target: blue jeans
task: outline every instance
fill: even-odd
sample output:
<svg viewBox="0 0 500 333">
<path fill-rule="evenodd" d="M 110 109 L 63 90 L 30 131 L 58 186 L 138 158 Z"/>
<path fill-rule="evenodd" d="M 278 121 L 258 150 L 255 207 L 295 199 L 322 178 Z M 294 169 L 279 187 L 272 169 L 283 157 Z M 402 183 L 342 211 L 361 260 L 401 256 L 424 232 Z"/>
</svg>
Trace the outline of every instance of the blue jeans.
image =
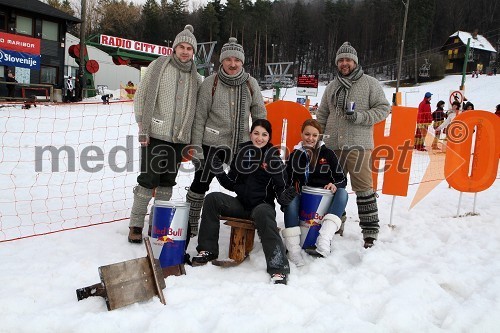
<svg viewBox="0 0 500 333">
<path fill-rule="evenodd" d="M 292 201 L 284 210 L 284 219 L 285 227 L 288 228 L 299 226 L 299 214 L 300 206 L 301 194 L 298 194 Z M 348 194 L 345 188 L 338 188 L 334 196 L 332 203 L 329 208 L 327 212 L 335 215 L 340 218 L 345 210 L 347 204 L 348 198 Z"/>
</svg>

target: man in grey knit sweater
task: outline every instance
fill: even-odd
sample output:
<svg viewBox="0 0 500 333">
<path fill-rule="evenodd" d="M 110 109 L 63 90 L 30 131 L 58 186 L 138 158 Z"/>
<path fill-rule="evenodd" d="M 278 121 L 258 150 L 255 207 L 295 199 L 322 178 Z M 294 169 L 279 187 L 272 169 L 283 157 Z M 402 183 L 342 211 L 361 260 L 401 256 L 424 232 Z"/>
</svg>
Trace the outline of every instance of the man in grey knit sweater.
<svg viewBox="0 0 500 333">
<path fill-rule="evenodd" d="M 325 130 L 325 134 L 329 135 L 324 141 L 337 155 L 343 167 L 344 173 L 349 174 L 352 188 L 356 193 L 359 218 L 364 240 L 364 248 L 372 247 L 377 238 L 379 230 L 379 222 L 376 195 L 373 190 L 373 184 L 371 172 L 371 154 L 374 147 L 373 138 L 373 125 L 383 120 L 389 115 L 390 105 L 384 94 L 382 87 L 376 79 L 365 74 L 358 62 L 357 51 L 346 41 L 337 52 L 335 61 L 337 65 L 338 73 L 334 80 L 327 86 L 316 114 L 318 120 Z"/>
<path fill-rule="evenodd" d="M 249 140 L 249 116 L 254 120 L 267 117 L 264 101 L 257 80 L 246 73 L 243 67 L 245 59 L 243 47 L 238 43 L 236 38 L 231 37 L 227 43 L 222 46 L 220 57 L 221 65 L 218 72 L 206 78 L 200 88 L 195 119 L 192 131 L 192 145 L 198 150 L 193 160 L 197 168 L 193 181 L 188 191 L 186 199 L 190 204 L 189 222 L 191 236 L 197 235 L 201 209 L 203 205 L 205 194 L 208 190 L 214 175 L 210 170 L 209 164 L 215 154 L 224 162 L 229 163 L 236 151 L 240 143 Z"/>
<path fill-rule="evenodd" d="M 137 179 L 138 184 L 134 189 L 134 201 L 131 212 L 128 240 L 134 243 L 142 243 L 142 233 L 148 205 L 155 189 L 155 199 L 160 200 L 170 200 L 178 169 L 182 159 L 182 151 L 191 141 L 191 130 L 195 115 L 198 89 L 202 79 L 197 72 L 193 57 L 197 47 L 197 42 L 191 25 L 186 25 L 185 29 L 176 36 L 173 45 L 174 52 L 172 56 L 160 57 L 150 64 L 135 95 L 134 102 L 135 117 L 139 128 L 139 140 L 141 144 L 141 172 Z M 151 212 L 149 224 L 151 228 L 152 216 Z"/>
</svg>

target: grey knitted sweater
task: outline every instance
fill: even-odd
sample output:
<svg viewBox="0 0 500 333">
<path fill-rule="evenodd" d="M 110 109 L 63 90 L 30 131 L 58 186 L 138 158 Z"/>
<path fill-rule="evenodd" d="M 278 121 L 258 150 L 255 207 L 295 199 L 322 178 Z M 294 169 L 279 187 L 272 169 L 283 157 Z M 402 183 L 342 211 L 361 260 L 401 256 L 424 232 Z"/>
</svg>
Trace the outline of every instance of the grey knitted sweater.
<svg viewBox="0 0 500 333">
<path fill-rule="evenodd" d="M 226 146 L 232 149 L 233 136 L 236 131 L 235 127 L 236 125 L 234 120 L 236 115 L 238 103 L 236 99 L 236 89 L 223 83 L 221 80 L 218 80 L 214 94 L 212 95 L 214 85 L 214 81 L 217 74 L 213 74 L 204 80 L 199 90 L 195 119 L 192 132 L 192 144 L 199 146 L 203 145 L 214 146 Z M 248 136 L 250 125 L 249 116 L 254 120 L 268 117 L 264 102 L 258 83 L 255 78 L 251 77 L 247 80 L 252 90 L 252 94 L 249 93 L 250 99 L 246 104 L 243 116 L 244 122 L 244 141 L 248 140 Z M 247 83 L 243 83 L 244 89 L 249 89 Z M 198 153 L 197 158 L 203 158 Z"/>
<path fill-rule="evenodd" d="M 351 122 L 343 118 L 345 110 L 336 110 L 336 101 L 333 100 L 334 93 L 340 84 L 337 79 L 333 80 L 326 88 L 318 109 L 316 113 L 318 122 L 322 125 L 325 134 L 331 136 L 324 139 L 326 146 L 333 150 L 346 149 L 351 149 L 357 147 L 361 147 L 365 149 L 373 149 L 374 145 L 373 140 L 373 125 L 383 120 L 389 115 L 390 105 L 379 82 L 373 77 L 364 74 L 361 78 L 354 83 L 349 91 L 347 102 L 355 102 L 355 110 L 357 113 L 357 117 L 355 121 Z"/>
<path fill-rule="evenodd" d="M 170 56 L 168 57 L 161 57 L 157 59 L 150 64 L 134 97 L 134 108 L 136 121 L 142 123 L 144 133 L 152 137 L 169 142 L 187 144 L 191 143 L 191 130 L 194 119 L 196 108 L 196 101 L 198 89 L 201 83 L 201 77 L 196 71 L 196 66 L 192 63 L 191 72 L 186 72 L 178 69 L 174 64 L 170 63 Z"/>
</svg>

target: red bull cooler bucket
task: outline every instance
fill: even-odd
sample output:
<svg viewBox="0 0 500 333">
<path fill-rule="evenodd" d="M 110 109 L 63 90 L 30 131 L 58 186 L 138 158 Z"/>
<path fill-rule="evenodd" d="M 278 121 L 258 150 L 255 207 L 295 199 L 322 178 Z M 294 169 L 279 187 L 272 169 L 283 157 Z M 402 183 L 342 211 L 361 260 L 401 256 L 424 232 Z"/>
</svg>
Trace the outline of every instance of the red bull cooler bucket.
<svg viewBox="0 0 500 333">
<path fill-rule="evenodd" d="M 156 200 L 153 207 L 153 218 L 151 238 L 151 244 L 154 257 L 160 261 L 160 266 L 163 268 L 171 266 L 184 264 L 184 257 L 190 204 Z"/>
<path fill-rule="evenodd" d="M 304 249 L 315 246 L 316 240 L 317 239 L 323 218 L 326 214 L 332 202 L 334 195 L 330 190 L 305 186 L 303 186 L 301 195 L 299 217 L 301 232 L 301 244 Z"/>
</svg>

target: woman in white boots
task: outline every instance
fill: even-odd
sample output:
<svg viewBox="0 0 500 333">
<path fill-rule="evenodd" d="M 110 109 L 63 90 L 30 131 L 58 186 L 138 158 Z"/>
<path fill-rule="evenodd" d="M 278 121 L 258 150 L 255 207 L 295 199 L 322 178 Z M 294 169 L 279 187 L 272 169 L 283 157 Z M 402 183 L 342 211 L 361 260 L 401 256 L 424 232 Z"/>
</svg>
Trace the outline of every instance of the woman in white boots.
<svg viewBox="0 0 500 333">
<path fill-rule="evenodd" d="M 305 186 L 329 190 L 335 195 L 326 214 L 323 218 L 322 223 L 316 243 L 316 248 L 306 250 L 309 254 L 326 257 L 331 253 L 331 241 L 335 233 L 341 226 L 341 216 L 345 209 L 349 195 L 345 189 L 347 182 L 346 178 L 335 154 L 331 149 L 327 148 L 320 139 L 323 133 L 320 123 L 313 119 L 308 119 L 303 123 L 301 131 L 302 140 L 290 155 L 287 164 L 287 172 L 290 185 L 295 187 L 299 195 L 285 208 L 284 215 L 285 228 L 282 232 L 289 258 L 296 266 L 302 266 L 304 263 L 301 253 L 300 237 L 301 231 L 299 224 L 299 213 L 302 187 Z"/>
</svg>

